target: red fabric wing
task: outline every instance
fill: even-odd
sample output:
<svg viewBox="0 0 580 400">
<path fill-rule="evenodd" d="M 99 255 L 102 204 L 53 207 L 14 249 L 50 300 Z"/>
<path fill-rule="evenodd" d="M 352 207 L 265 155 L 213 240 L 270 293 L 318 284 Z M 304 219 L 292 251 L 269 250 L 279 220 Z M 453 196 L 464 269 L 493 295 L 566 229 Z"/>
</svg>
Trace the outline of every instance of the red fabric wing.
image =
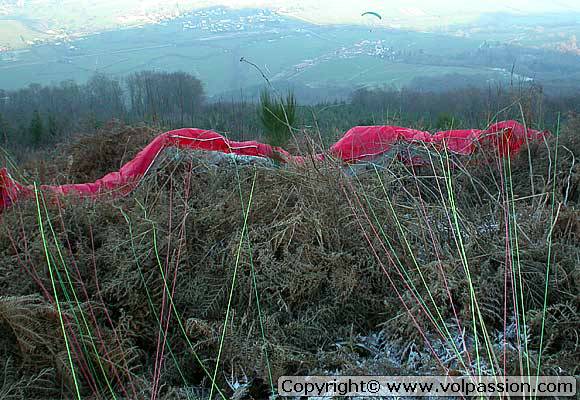
<svg viewBox="0 0 580 400">
<path fill-rule="evenodd" d="M 515 155 L 529 141 L 541 140 L 550 133 L 527 129 L 516 121 L 504 121 L 491 125 L 486 131 L 474 130 L 453 130 L 438 132 L 433 135 L 427 132 L 396 126 L 357 126 L 346 132 L 344 136 L 329 149 L 328 154 L 349 163 L 375 157 L 391 150 L 394 144 L 401 142 L 416 146 L 434 146 L 438 151 L 445 150 L 462 155 L 472 154 L 480 147 L 495 151 L 501 156 Z M 254 141 L 235 142 L 231 141 L 214 131 L 198 129 L 185 128 L 163 133 L 156 138 L 118 171 L 110 173 L 92 183 L 53 186 L 43 185 L 41 190 L 58 195 L 76 194 L 87 198 L 110 192 L 121 195 L 131 192 L 151 167 L 160 153 L 168 147 L 174 147 L 269 158 L 284 162 L 305 163 L 305 157 L 293 156 L 283 149 Z M 3 167 L 0 171 L 0 212 L 22 197 L 29 197 L 34 194 L 33 187 L 23 186 L 12 179 L 7 170 Z M 401 159 L 414 165 L 420 165 L 425 162 L 408 151 L 397 155 Z M 312 159 L 320 161 L 325 159 L 325 154 L 317 154 Z"/>
</svg>

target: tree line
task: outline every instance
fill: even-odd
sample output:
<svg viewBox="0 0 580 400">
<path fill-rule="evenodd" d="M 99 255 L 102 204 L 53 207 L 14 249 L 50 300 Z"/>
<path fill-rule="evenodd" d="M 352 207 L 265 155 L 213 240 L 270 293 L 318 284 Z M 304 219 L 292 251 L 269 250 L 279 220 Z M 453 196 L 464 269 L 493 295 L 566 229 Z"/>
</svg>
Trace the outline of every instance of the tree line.
<svg viewBox="0 0 580 400">
<path fill-rule="evenodd" d="M 144 71 L 129 75 L 126 79 L 121 80 L 101 75 L 96 75 L 83 85 L 72 81 L 65 81 L 55 85 L 45 86 L 34 84 L 19 90 L 10 91 L 0 90 L 0 137 L 5 147 L 18 146 L 40 146 L 58 141 L 76 132 L 93 132 L 111 119 L 117 119 L 129 123 L 143 121 L 161 125 L 192 124 L 205 99 L 202 83 L 192 75 L 182 72 L 164 72 Z"/>
<path fill-rule="evenodd" d="M 323 140 L 325 145 L 334 141 L 346 130 L 355 125 L 401 125 L 430 130 L 469 127 L 483 127 L 495 119 L 525 119 L 529 126 L 542 129 L 554 129 L 559 118 L 564 119 L 567 112 L 580 113 L 580 95 L 547 95 L 541 86 L 531 83 L 526 85 L 451 88 L 445 91 L 426 90 L 418 87 L 400 89 L 390 88 L 356 90 L 347 98 L 311 105 L 303 105 L 292 94 L 265 90 L 260 99 L 207 101 L 201 80 L 185 72 L 141 71 L 121 80 L 98 74 L 84 84 L 68 81 L 49 86 L 33 85 L 14 91 L 0 91 L 0 141 L 3 148 L 14 149 L 40 148 L 65 140 L 75 133 L 94 133 L 112 118 L 126 124 L 144 123 L 167 129 L 183 127 L 195 127 L 215 130 L 237 140 L 259 139 L 281 141 L 275 136 L 284 131 L 312 135 Z M 293 116 L 290 124 L 279 123 L 284 110 L 264 113 L 265 108 L 276 111 L 284 103 Z"/>
</svg>

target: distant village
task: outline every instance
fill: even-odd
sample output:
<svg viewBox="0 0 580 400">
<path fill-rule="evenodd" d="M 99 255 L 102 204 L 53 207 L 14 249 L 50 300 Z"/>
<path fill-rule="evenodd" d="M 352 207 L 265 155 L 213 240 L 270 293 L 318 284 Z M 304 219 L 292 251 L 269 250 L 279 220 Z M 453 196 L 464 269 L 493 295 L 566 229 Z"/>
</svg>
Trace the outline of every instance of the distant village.
<svg viewBox="0 0 580 400">
<path fill-rule="evenodd" d="M 142 28 L 153 25 L 166 25 L 171 21 L 178 20 L 182 21 L 183 30 L 198 30 L 208 33 L 237 32 L 262 29 L 268 24 L 283 22 L 285 18 L 269 10 L 246 10 L 239 12 L 237 16 L 232 16 L 232 11 L 224 8 L 210 8 L 212 9 L 197 10 L 181 13 L 178 9 L 161 11 L 143 14 L 129 14 L 117 17 L 116 21 L 118 25 L 115 29 L 129 29 Z M 72 33 L 66 29 L 50 29 L 43 32 L 44 36 L 32 39 L 21 38 L 26 47 L 48 44 L 59 46 L 67 46 L 69 50 L 75 50 L 75 46 L 71 42 L 81 40 L 84 36 L 100 34 L 99 31 L 76 32 Z M 0 61 L 17 61 L 19 57 L 27 49 L 17 49 L 4 45 L 0 45 Z M 9 11 L 0 7 L 0 15 Z"/>
<path fill-rule="evenodd" d="M 293 66 L 295 73 L 301 72 L 318 64 L 333 59 L 345 59 L 354 58 L 360 56 L 368 56 L 375 57 L 391 61 L 400 61 L 400 58 L 403 53 L 386 44 L 388 42 L 384 40 L 362 40 L 350 46 L 343 46 L 331 53 L 329 53 L 315 59 L 308 59 Z"/>
<path fill-rule="evenodd" d="M 211 33 L 239 31 L 260 29 L 264 28 L 266 24 L 279 23 L 285 20 L 283 17 L 271 11 L 265 10 L 257 10 L 251 14 L 245 13 L 236 17 L 231 17 L 231 11 L 220 8 L 194 11 L 180 17 L 184 20 L 183 25 L 183 30 L 200 30 Z"/>
</svg>

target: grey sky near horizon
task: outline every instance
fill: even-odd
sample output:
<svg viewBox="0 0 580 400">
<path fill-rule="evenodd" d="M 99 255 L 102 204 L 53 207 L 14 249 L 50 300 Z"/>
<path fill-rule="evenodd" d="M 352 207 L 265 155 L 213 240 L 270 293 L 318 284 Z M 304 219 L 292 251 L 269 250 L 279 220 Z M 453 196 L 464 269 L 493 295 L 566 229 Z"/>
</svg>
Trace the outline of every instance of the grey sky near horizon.
<svg viewBox="0 0 580 400">
<path fill-rule="evenodd" d="M 80 18 L 84 9 L 89 14 L 101 15 L 106 14 L 117 17 L 124 14 L 147 13 L 163 10 L 175 9 L 186 10 L 215 6 L 271 8 L 299 16 L 311 18 L 314 22 L 329 22 L 356 21 L 364 11 L 374 11 L 382 14 L 386 24 L 390 21 L 415 20 L 452 17 L 456 19 L 475 17 L 484 13 L 504 12 L 522 14 L 559 13 L 565 12 L 580 13 L 580 1 L 564 0 L 511 0 L 507 2 L 503 0 L 467 1 L 461 0 L 290 0 L 126 0 L 13 0 L 12 3 L 20 3 L 18 9 L 33 17 L 37 10 L 45 11 L 55 5 L 55 13 L 61 14 L 69 10 L 72 17 L 78 14 Z M 6 0 L 0 0 L 0 5 L 6 4 Z"/>
</svg>

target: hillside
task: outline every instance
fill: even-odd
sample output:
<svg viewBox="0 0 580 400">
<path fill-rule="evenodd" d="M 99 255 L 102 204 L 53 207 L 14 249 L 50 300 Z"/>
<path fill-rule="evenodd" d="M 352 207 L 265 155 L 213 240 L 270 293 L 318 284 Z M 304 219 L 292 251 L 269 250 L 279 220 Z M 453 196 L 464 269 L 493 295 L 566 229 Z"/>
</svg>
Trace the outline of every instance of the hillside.
<svg viewBox="0 0 580 400">
<path fill-rule="evenodd" d="M 0 389 L 3 398 L 49 399 L 79 393 L 84 399 L 113 395 L 136 398 L 156 396 L 165 399 L 206 398 L 210 392 L 224 398 L 264 398 L 278 377 L 287 374 L 437 374 L 488 373 L 498 369 L 508 374 L 578 374 L 578 267 L 580 228 L 578 223 L 579 179 L 576 161 L 580 155 L 577 122 L 572 122 L 545 144 L 535 144 L 508 162 L 499 163 L 484 152 L 467 159 L 432 151 L 432 163 L 414 169 L 392 160 L 356 169 L 330 163 L 297 167 L 272 167 L 184 151 L 163 153 L 141 186 L 129 196 L 96 201 L 66 198 L 59 202 L 30 199 L 1 214 L 0 235 L 0 368 L 8 372 Z M 23 176 L 46 183 L 87 181 L 118 168 L 157 133 L 149 129 L 117 127 L 58 149 L 51 163 L 39 161 L 23 166 Z"/>
<path fill-rule="evenodd" d="M 179 17 L 119 30 L 108 30 L 79 35 L 62 30 L 53 32 L 56 36 L 50 44 L 38 44 L 21 50 L 0 52 L 0 89 L 17 89 L 32 83 L 47 84 L 72 79 L 83 83 L 97 72 L 117 79 L 144 68 L 165 71 L 184 71 L 195 75 L 206 84 L 206 92 L 213 97 L 228 96 L 264 82 L 260 73 L 246 63 L 240 63 L 241 57 L 256 64 L 273 83 L 301 85 L 324 92 L 329 88 L 347 91 L 362 87 L 406 87 L 418 78 L 462 77 L 465 86 L 484 87 L 523 82 L 537 82 L 549 90 L 573 90 L 580 87 L 580 64 L 573 44 L 578 25 L 537 25 L 524 25 L 510 33 L 503 30 L 483 30 L 482 25 L 473 25 L 473 32 L 461 27 L 432 32 L 422 32 L 369 25 L 324 25 L 314 24 L 268 10 L 213 8 L 180 13 Z M 538 34 L 534 29 L 544 29 L 545 34 Z"/>
</svg>

